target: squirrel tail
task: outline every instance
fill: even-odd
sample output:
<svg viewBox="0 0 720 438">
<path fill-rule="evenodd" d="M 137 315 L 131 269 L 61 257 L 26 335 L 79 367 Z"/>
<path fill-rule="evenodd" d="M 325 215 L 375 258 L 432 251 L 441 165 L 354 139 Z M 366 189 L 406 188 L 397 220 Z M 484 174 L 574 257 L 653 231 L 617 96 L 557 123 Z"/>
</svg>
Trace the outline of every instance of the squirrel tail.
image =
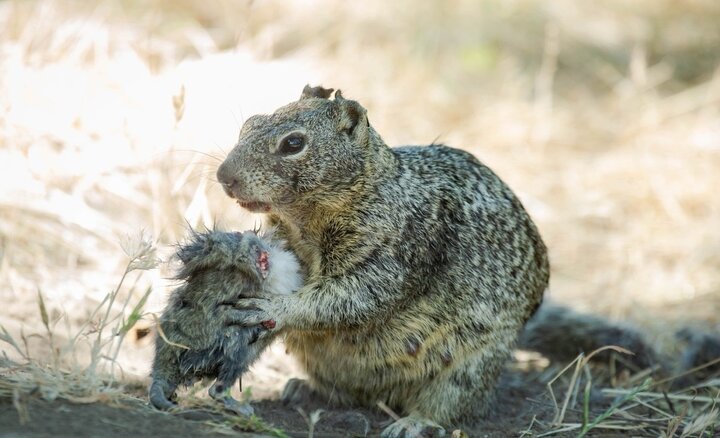
<svg viewBox="0 0 720 438">
<path fill-rule="evenodd" d="M 528 322 L 519 338 L 518 347 L 522 349 L 539 352 L 552 361 L 569 362 L 581 353 L 588 354 L 610 344 L 631 351 L 633 355 L 617 355 L 621 363 L 639 370 L 661 365 L 660 355 L 638 330 L 628 325 L 613 322 L 600 317 L 575 311 L 569 308 L 545 302 Z M 596 361 L 608 363 L 614 353 L 612 349 L 606 349 L 593 356 Z"/>
</svg>

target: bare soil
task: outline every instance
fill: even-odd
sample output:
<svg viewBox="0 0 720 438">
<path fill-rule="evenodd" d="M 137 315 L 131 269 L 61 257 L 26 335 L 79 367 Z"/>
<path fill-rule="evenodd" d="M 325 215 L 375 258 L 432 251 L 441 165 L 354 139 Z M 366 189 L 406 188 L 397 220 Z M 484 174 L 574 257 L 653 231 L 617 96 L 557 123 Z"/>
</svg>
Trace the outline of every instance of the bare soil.
<svg viewBox="0 0 720 438">
<path fill-rule="evenodd" d="M 63 400 L 47 401 L 36 396 L 22 402 L 22 410 L 26 410 L 25 421 L 21 422 L 21 415 L 9 398 L 0 398 L 0 437 L 26 437 L 30 438 L 53 437 L 167 437 L 190 436 L 206 437 L 223 436 L 283 436 L 273 431 L 249 432 L 225 415 L 209 410 L 198 409 L 186 410 L 172 414 L 153 410 L 140 398 L 111 403 L 74 404 Z M 498 391 L 497 407 L 478 430 L 464 430 L 470 436 L 504 437 L 520 435 L 531 424 L 533 417 L 549 421 L 554 412 L 544 384 L 537 373 L 508 369 L 501 379 Z M 334 409 L 317 402 L 303 407 L 304 413 L 308 414 L 318 409 L 324 410 L 315 426 L 313 436 L 317 438 L 328 437 L 362 436 L 364 419 L 369 423 L 369 436 L 377 436 L 392 418 L 380 410 L 360 409 Z M 308 437 L 309 427 L 302 413 L 296 408 L 285 406 L 278 400 L 261 400 L 253 403 L 256 413 L 266 425 L 276 428 L 289 437 Z"/>
</svg>

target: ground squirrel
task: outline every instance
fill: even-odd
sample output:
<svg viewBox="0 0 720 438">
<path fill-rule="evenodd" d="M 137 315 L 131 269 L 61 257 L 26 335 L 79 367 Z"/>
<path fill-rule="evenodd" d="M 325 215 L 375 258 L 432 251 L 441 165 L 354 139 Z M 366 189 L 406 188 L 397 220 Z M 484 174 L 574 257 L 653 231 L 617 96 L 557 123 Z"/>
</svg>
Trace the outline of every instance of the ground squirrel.
<svg viewBox="0 0 720 438">
<path fill-rule="evenodd" d="M 343 403 L 373 406 L 380 401 L 406 416 L 385 429 L 383 437 L 410 436 L 414 431 L 442 436 L 446 425 L 475 423 L 487 409 L 498 376 L 515 344 L 519 332 L 540 304 L 549 279 L 548 255 L 537 229 L 516 196 L 501 179 L 469 153 L 441 145 L 389 148 L 369 123 L 365 109 L 356 101 L 345 99 L 339 90 L 331 100 L 331 89 L 306 87 L 299 99 L 269 115 L 254 115 L 243 124 L 237 144 L 216 173 L 225 191 L 245 209 L 265 213 L 307 270 L 307 281 L 297 294 L 241 301 L 237 306 L 246 308 L 245 322 L 249 327 L 272 317 L 285 337 L 287 349 L 298 358 L 310 377 L 307 383 L 292 382 L 286 389 L 285 398 L 308 389 Z"/>
<path fill-rule="evenodd" d="M 239 297 L 254 297 L 272 294 L 287 294 L 300 288 L 302 280 L 299 263 L 293 254 L 283 249 L 281 242 L 251 231 L 242 233 L 209 231 L 204 233 L 192 232 L 189 242 L 179 247 L 176 257 L 183 263 L 176 278 L 185 282 L 173 292 L 160 320 L 152 371 L 152 381 L 149 392 L 150 402 L 159 409 L 168 409 L 176 405 L 171 400 L 179 384 L 189 385 L 200 379 L 210 377 L 217 379 L 209 391 L 210 396 L 224 404 L 225 408 L 242 415 L 250 415 L 254 412 L 250 405 L 238 402 L 229 394 L 232 386 L 271 342 L 274 336 L 266 330 L 272 327 L 272 320 L 248 328 L 232 324 L 243 311 L 233 308 Z"/>
</svg>

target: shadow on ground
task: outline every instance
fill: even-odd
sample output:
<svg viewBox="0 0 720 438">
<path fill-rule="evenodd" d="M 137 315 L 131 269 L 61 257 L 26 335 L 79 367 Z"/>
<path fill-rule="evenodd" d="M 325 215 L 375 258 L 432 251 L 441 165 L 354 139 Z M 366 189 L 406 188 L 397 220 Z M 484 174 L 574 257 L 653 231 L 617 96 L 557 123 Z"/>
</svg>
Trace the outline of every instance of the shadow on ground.
<svg viewBox="0 0 720 438">
<path fill-rule="evenodd" d="M 262 400 L 253 403 L 256 413 L 263 421 L 243 426 L 241 421 L 209 410 L 197 409 L 171 414 L 154 410 L 137 393 L 137 398 L 130 397 L 122 401 L 107 403 L 75 404 L 63 400 L 47 401 L 33 395 L 19 402 L 19 410 L 10 398 L 0 398 L 0 437 L 81 437 L 85 436 L 122 437 L 167 437 L 190 436 L 204 437 L 225 436 L 274 436 L 307 437 L 310 432 L 306 417 L 320 408 L 323 412 L 314 427 L 314 438 L 353 436 L 377 436 L 385 425 L 389 424 L 391 417 L 380 410 L 356 409 L 333 409 L 318 403 L 302 407 L 302 412 L 295 408 L 284 406 L 279 400 Z M 471 436 L 485 436 L 494 437 L 517 436 L 530 425 L 533 417 L 552 419 L 553 409 L 545 387 L 536 372 L 526 372 L 508 369 L 502 377 L 498 390 L 497 408 L 478 431 L 465 431 Z M 259 432 L 248 432 L 244 430 L 254 429 Z"/>
</svg>

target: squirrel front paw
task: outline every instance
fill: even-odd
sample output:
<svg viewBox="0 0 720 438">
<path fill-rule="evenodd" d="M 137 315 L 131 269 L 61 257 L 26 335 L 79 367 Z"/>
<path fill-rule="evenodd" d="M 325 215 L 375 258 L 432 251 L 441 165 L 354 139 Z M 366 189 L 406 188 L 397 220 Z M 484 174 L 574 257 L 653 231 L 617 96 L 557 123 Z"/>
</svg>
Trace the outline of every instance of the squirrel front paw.
<svg viewBox="0 0 720 438">
<path fill-rule="evenodd" d="M 267 330 L 279 330 L 283 325 L 283 317 L 279 301 L 275 296 L 270 298 L 242 298 L 237 301 L 233 307 L 233 311 L 231 315 L 231 324 L 248 327 L 250 326 L 261 325 Z"/>
<path fill-rule="evenodd" d="M 267 312 L 259 308 L 253 304 L 241 303 L 232 308 L 227 309 L 223 312 L 224 322 L 226 326 L 234 325 L 244 327 L 262 326 L 266 329 L 274 329 L 277 325 L 276 319 L 270 316 Z"/>
</svg>

